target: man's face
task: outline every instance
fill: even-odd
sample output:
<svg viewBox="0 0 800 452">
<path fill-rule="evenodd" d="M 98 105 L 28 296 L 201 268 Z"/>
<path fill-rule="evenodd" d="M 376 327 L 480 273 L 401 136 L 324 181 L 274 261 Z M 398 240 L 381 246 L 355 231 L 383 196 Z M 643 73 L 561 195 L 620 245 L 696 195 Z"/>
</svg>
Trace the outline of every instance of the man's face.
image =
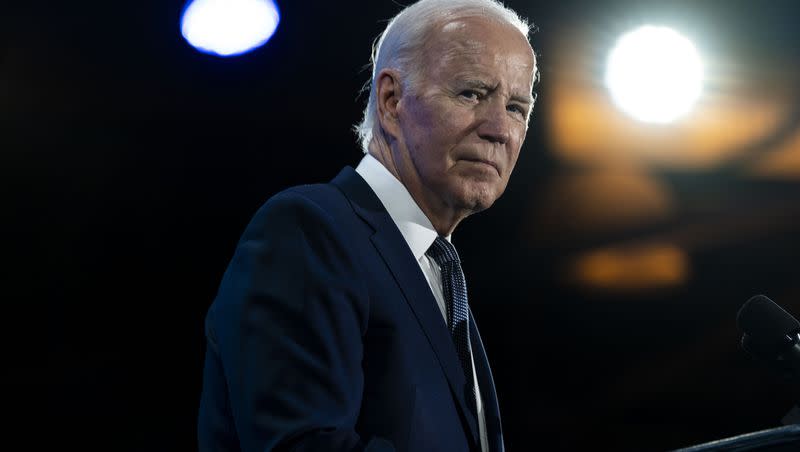
<svg viewBox="0 0 800 452">
<path fill-rule="evenodd" d="M 531 93 L 535 70 L 535 58 L 526 38 L 515 28 L 480 18 L 470 18 L 443 24 L 429 39 L 417 84 L 404 92 L 397 104 L 399 135 L 394 150 L 396 160 L 401 162 L 404 181 L 416 200 L 433 210 L 472 213 L 488 208 L 504 191 L 516 162 L 526 133 L 528 119 L 532 105 Z"/>
</svg>

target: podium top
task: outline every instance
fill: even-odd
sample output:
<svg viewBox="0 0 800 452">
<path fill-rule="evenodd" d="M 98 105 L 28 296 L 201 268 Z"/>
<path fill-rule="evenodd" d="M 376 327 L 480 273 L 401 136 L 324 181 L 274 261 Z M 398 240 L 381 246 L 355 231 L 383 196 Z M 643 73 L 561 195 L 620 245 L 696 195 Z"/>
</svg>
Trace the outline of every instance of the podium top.
<svg viewBox="0 0 800 452">
<path fill-rule="evenodd" d="M 780 427 L 749 433 L 685 448 L 677 449 L 671 452 L 709 452 L 716 451 L 739 452 L 753 451 L 764 452 L 795 452 L 800 451 L 800 425 L 787 425 L 789 426 Z"/>
</svg>

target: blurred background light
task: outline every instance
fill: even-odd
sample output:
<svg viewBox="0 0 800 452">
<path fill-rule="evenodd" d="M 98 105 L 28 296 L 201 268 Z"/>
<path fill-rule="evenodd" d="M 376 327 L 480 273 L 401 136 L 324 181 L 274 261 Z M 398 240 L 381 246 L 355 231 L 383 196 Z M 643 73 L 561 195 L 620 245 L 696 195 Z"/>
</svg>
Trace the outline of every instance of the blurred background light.
<svg viewBox="0 0 800 452">
<path fill-rule="evenodd" d="M 759 156 L 750 160 L 754 173 L 760 177 L 790 179 L 800 177 L 800 129 L 796 125 L 800 89 L 796 82 L 800 67 L 792 61 L 783 61 L 764 55 L 735 54 L 731 52 L 710 52 L 704 58 L 702 95 L 687 113 L 668 127 L 634 120 L 616 104 L 603 84 L 603 66 L 607 61 L 607 49 L 613 45 L 613 40 L 604 42 L 602 32 L 576 29 L 571 31 L 572 37 L 561 42 L 553 60 L 549 102 L 544 105 L 550 126 L 547 132 L 553 155 L 565 164 L 585 168 L 634 167 L 656 171 L 714 171 L 747 159 L 755 152 Z M 772 69 L 779 65 L 783 68 L 779 71 Z"/>
<path fill-rule="evenodd" d="M 701 93 L 703 76 L 703 66 L 698 52 L 689 40 L 672 29 L 665 27 L 646 25 L 629 32 L 620 37 L 609 56 L 606 71 L 606 84 L 615 103 L 624 111 L 638 120 L 654 123 L 668 123 L 683 115 L 690 109 Z"/>
<path fill-rule="evenodd" d="M 689 257 L 684 250 L 670 243 L 644 243 L 631 246 L 615 246 L 587 251 L 573 260 L 571 268 L 573 282 L 599 290 L 628 291 L 660 289 L 684 284 L 689 276 Z"/>
<path fill-rule="evenodd" d="M 262 46 L 274 34 L 280 19 L 278 9 L 272 0 L 192 0 L 185 10 L 181 22 L 181 30 L 184 37 L 191 45 L 200 51 L 226 57 L 238 55 Z"/>
</svg>

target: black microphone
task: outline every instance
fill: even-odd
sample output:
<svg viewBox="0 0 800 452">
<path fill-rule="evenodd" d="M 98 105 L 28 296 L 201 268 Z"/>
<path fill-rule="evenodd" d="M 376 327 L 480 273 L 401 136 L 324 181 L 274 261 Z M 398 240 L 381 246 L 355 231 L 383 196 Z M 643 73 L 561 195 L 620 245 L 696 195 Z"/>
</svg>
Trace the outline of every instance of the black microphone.
<svg viewBox="0 0 800 452">
<path fill-rule="evenodd" d="M 740 309 L 737 316 L 737 323 L 740 330 L 744 333 L 741 340 L 741 347 L 759 361 L 771 363 L 784 372 L 789 372 L 792 376 L 800 378 L 800 322 L 781 307 L 764 295 L 756 295 L 749 299 Z"/>
<path fill-rule="evenodd" d="M 756 295 L 751 298 L 742 306 L 737 315 L 737 323 L 739 328 L 743 333 L 741 344 L 742 348 L 754 358 L 778 370 L 781 374 L 794 382 L 793 386 L 796 390 L 800 385 L 800 322 L 785 310 L 764 295 Z M 783 419 L 784 425 L 800 424 L 800 399 L 794 407 Z"/>
</svg>

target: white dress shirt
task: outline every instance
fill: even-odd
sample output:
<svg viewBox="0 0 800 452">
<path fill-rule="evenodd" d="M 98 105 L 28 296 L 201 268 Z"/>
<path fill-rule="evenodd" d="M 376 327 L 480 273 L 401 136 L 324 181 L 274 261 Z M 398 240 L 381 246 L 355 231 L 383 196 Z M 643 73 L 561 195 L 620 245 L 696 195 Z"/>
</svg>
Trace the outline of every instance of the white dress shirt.
<svg viewBox="0 0 800 452">
<path fill-rule="evenodd" d="M 403 236 L 419 265 L 432 291 L 446 325 L 447 321 L 447 314 L 439 265 L 425 253 L 439 235 L 432 224 L 414 200 L 403 184 L 373 156 L 366 154 L 355 170 L 367 183 L 377 196 L 386 209 Z M 485 417 L 474 362 L 471 355 L 473 378 L 475 384 L 476 404 L 478 415 L 480 439 L 483 452 L 488 452 L 488 441 L 486 431 Z M 450 242 L 450 236 L 445 238 Z"/>
</svg>

